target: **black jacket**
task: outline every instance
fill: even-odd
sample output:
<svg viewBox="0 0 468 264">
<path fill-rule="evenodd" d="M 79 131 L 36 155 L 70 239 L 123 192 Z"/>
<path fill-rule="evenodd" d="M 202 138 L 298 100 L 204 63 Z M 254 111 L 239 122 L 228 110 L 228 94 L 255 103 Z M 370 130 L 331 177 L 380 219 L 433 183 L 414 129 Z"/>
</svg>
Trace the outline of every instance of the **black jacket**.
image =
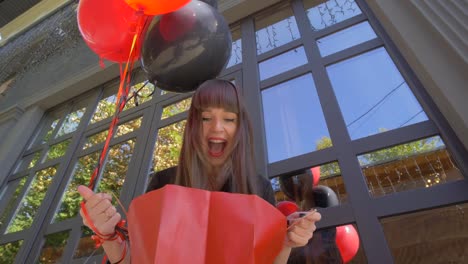
<svg viewBox="0 0 468 264">
<path fill-rule="evenodd" d="M 147 192 L 158 189 L 163 187 L 167 184 L 174 184 L 176 175 L 177 167 L 173 167 L 163 170 L 151 175 L 151 179 L 146 191 Z M 258 179 L 257 184 L 259 191 L 258 195 L 265 200 L 274 206 L 276 206 L 276 202 L 275 199 L 274 192 L 271 185 L 269 180 L 264 177 L 260 175 L 256 175 Z M 226 192 L 230 192 L 230 180 L 223 187 L 220 191 Z"/>
</svg>

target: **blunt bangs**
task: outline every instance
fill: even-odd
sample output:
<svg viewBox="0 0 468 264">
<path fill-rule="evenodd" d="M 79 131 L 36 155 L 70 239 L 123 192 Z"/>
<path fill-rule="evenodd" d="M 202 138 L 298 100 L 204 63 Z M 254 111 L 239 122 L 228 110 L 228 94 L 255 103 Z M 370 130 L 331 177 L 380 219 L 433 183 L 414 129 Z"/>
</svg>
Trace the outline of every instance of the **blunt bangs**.
<svg viewBox="0 0 468 264">
<path fill-rule="evenodd" d="M 200 85 L 195 94 L 193 99 L 193 107 L 200 111 L 211 107 L 216 108 L 222 108 L 227 111 L 239 114 L 238 103 L 237 90 L 235 90 L 234 85 L 229 83 L 228 81 L 215 79 L 216 80 L 209 80 Z"/>
</svg>

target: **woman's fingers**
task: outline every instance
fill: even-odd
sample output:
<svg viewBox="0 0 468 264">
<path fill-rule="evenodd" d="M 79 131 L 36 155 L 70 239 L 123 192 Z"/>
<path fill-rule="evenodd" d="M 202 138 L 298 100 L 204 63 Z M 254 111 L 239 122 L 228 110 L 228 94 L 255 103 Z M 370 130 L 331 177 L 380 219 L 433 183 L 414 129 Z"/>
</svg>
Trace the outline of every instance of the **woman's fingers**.
<svg viewBox="0 0 468 264">
<path fill-rule="evenodd" d="M 311 237 L 302 236 L 294 232 L 288 232 L 287 237 L 287 245 L 291 247 L 298 247 L 303 246 L 307 244 L 310 238 Z"/>
<path fill-rule="evenodd" d="M 316 225 L 315 223 L 321 219 L 321 214 L 313 210 L 312 212 L 301 218 L 296 220 L 293 224 L 289 227 L 287 237 L 287 244 L 292 247 L 298 247 L 306 245 L 311 238 L 313 237 L 313 233 L 316 229 Z"/>
<path fill-rule="evenodd" d="M 91 198 L 94 194 L 94 192 L 86 186 L 81 185 L 79 186 L 78 186 L 77 190 L 79 193 L 86 201 Z"/>
<path fill-rule="evenodd" d="M 83 210 L 80 208 L 80 214 L 83 219 L 83 224 L 90 227 L 90 223 L 87 221 L 91 221 L 97 230 L 99 232 L 103 234 L 110 234 L 114 233 L 115 226 L 121 219 L 121 215 L 117 212 L 116 208 L 111 204 L 112 196 L 108 194 L 102 193 L 95 193 L 90 189 L 84 186 L 79 186 L 78 191 L 85 201 L 85 205 L 88 215 L 88 219 L 84 214 Z"/>
</svg>

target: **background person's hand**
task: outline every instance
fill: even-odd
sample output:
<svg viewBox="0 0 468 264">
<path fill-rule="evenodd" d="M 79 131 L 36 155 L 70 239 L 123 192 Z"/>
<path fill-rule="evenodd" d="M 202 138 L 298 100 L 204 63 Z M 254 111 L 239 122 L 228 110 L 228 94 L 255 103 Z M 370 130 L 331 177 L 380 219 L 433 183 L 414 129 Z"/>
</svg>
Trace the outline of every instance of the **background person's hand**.
<svg viewBox="0 0 468 264">
<path fill-rule="evenodd" d="M 290 226 L 287 233 L 285 240 L 285 246 L 292 248 L 305 246 L 308 242 L 313 236 L 313 232 L 317 229 L 315 223 L 321 220 L 321 214 L 318 212 L 313 210 L 305 216 L 294 221 Z"/>
<path fill-rule="evenodd" d="M 117 212 L 115 207 L 111 204 L 112 198 L 111 194 L 104 193 L 95 193 L 87 187 L 80 185 L 77 190 L 84 199 L 87 212 L 88 212 L 89 218 L 97 229 L 97 231 L 103 235 L 109 235 L 114 234 L 116 225 L 121 219 L 121 215 Z M 91 228 L 89 224 L 84 216 L 82 209 L 80 209 L 80 215 L 82 216 L 84 225 Z"/>
</svg>

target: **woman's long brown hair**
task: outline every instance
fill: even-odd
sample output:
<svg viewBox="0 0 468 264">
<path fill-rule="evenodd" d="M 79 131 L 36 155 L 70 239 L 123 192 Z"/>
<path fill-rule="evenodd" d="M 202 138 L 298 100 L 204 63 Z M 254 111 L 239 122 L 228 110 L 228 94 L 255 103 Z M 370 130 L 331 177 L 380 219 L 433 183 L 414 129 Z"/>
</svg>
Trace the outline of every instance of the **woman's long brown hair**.
<svg viewBox="0 0 468 264">
<path fill-rule="evenodd" d="M 230 180 L 231 192 L 247 194 L 258 194 L 256 183 L 257 179 L 254 161 L 253 136 L 251 123 L 246 110 L 244 102 L 235 85 L 228 81 L 215 79 L 207 81 L 200 85 L 193 96 L 187 119 L 177 173 L 176 180 L 176 184 L 183 186 L 204 189 L 214 191 L 219 191 L 225 181 L 223 181 L 219 187 L 219 179 L 225 179 Z M 238 116 L 237 129 L 232 150 L 219 175 L 213 175 L 207 160 L 202 151 L 202 111 L 209 107 L 218 107 L 237 114 Z"/>
</svg>

